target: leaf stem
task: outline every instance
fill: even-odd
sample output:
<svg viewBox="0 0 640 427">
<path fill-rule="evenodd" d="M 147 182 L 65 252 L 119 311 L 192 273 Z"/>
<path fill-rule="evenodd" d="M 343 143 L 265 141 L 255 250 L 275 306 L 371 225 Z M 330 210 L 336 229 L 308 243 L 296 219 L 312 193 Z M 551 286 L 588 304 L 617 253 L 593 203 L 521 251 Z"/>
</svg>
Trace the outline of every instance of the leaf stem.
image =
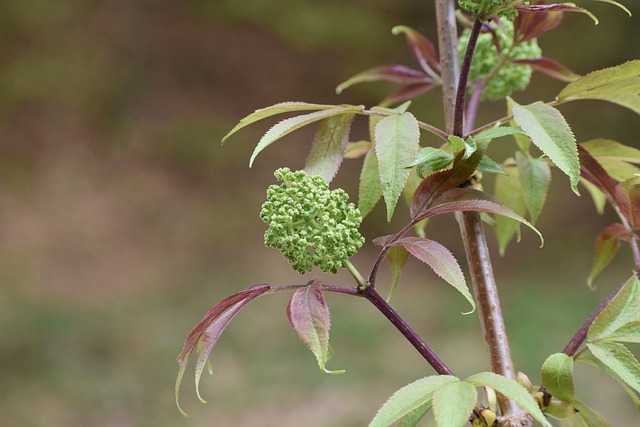
<svg viewBox="0 0 640 427">
<path fill-rule="evenodd" d="M 356 281 L 358 285 L 358 288 L 362 289 L 368 286 L 368 283 L 354 265 L 348 260 L 343 260 L 343 264 L 348 271 L 349 271 Z"/>
<path fill-rule="evenodd" d="M 454 112 L 453 134 L 462 138 L 464 130 L 463 127 L 466 100 L 467 86 L 470 69 L 473 56 L 479 35 L 483 24 L 481 20 L 476 18 L 472 27 L 469 40 L 461 68 L 458 84 Z"/>
<path fill-rule="evenodd" d="M 420 128 L 425 130 L 446 141 L 449 135 L 447 133 L 436 127 L 427 123 L 417 120 L 418 124 Z M 363 110 L 359 113 L 370 116 L 382 116 L 386 117 L 392 115 L 392 113 L 388 113 L 380 111 L 367 110 Z"/>
<path fill-rule="evenodd" d="M 373 287 L 369 287 L 362 291 L 362 296 L 371 302 L 405 337 L 413 346 L 433 368 L 438 374 L 445 375 L 454 375 L 450 368 L 446 365 L 424 341 L 408 323 L 397 313 Z"/>
</svg>

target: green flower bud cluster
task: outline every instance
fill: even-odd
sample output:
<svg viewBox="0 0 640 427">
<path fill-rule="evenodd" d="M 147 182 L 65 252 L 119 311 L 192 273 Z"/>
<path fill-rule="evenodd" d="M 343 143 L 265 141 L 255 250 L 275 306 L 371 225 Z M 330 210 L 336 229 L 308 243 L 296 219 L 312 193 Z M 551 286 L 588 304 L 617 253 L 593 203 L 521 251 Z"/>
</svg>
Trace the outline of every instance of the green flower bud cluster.
<svg viewBox="0 0 640 427">
<path fill-rule="evenodd" d="M 469 81 L 474 83 L 492 75 L 490 79 L 486 84 L 482 94 L 482 99 L 494 100 L 503 98 L 515 91 L 523 90 L 528 86 L 533 71 L 531 66 L 511 63 L 510 61 L 521 59 L 537 58 L 542 55 L 536 39 L 520 43 L 514 46 L 513 41 L 514 28 L 512 23 L 508 21 L 501 21 L 502 26 L 495 25 L 495 30 L 499 40 L 501 52 L 497 49 L 491 33 L 483 33 L 479 35 L 470 70 Z M 459 38 L 458 51 L 462 61 L 470 36 L 470 30 L 465 30 Z M 494 69 L 499 66 L 497 73 Z"/>
<path fill-rule="evenodd" d="M 287 168 L 280 168 L 273 174 L 282 185 L 271 185 L 267 191 L 267 198 L 260 213 L 260 219 L 270 226 L 265 233 L 265 245 L 280 250 L 285 258 L 292 264 L 293 269 L 302 274 L 311 270 L 314 265 L 326 272 L 336 273 L 338 268 L 343 267 L 343 262 L 349 259 L 365 242 L 358 230 L 363 217 L 353 203 L 348 203 L 348 194 L 342 189 L 330 190 L 327 182 L 321 177 L 308 175 L 303 171 L 292 172 Z"/>
<path fill-rule="evenodd" d="M 488 20 L 496 16 L 502 18 L 509 20 L 513 20 L 518 14 L 517 10 L 514 9 L 513 6 L 523 4 L 528 4 L 528 1 L 518 0 L 459 0 L 458 2 L 461 8 L 471 13 L 475 16 L 483 20 Z"/>
</svg>

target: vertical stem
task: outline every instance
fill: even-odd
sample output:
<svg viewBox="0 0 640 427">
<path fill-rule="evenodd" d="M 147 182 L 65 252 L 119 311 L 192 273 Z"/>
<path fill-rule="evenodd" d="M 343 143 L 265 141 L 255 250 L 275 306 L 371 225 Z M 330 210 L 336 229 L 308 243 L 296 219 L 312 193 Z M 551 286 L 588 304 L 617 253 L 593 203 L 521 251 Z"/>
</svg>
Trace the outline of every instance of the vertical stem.
<svg viewBox="0 0 640 427">
<path fill-rule="evenodd" d="M 443 100 L 445 123 L 445 129 L 449 132 L 453 131 L 455 101 L 458 77 L 458 62 L 457 33 L 454 2 L 450 0 L 435 0 L 435 4 L 438 33 L 438 41 L 442 74 L 442 80 Z"/>
<path fill-rule="evenodd" d="M 455 136 L 463 137 L 463 132 L 464 116 L 466 100 L 467 86 L 470 68 L 478 38 L 483 24 L 480 20 L 476 18 L 472 28 L 469 41 L 466 50 L 460 74 L 455 103 L 453 132 Z"/>
<path fill-rule="evenodd" d="M 481 82 L 479 82 L 474 85 L 474 91 L 469 101 L 465 115 L 465 124 L 464 133 L 466 134 L 472 131 L 474 126 L 480 101 L 481 95 L 485 85 Z"/>
</svg>

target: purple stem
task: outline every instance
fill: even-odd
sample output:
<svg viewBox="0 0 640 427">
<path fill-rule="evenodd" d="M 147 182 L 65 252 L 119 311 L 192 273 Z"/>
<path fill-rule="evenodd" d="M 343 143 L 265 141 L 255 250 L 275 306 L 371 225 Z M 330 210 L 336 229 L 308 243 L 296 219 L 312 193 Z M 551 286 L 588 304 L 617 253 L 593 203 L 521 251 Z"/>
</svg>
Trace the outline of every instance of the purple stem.
<svg viewBox="0 0 640 427">
<path fill-rule="evenodd" d="M 453 131 L 454 135 L 461 137 L 463 136 L 464 114 L 465 110 L 467 86 L 470 68 L 473 56 L 479 35 L 483 25 L 482 21 L 475 19 L 471 32 L 461 69 L 457 90 L 455 107 L 454 112 L 454 124 Z"/>
</svg>

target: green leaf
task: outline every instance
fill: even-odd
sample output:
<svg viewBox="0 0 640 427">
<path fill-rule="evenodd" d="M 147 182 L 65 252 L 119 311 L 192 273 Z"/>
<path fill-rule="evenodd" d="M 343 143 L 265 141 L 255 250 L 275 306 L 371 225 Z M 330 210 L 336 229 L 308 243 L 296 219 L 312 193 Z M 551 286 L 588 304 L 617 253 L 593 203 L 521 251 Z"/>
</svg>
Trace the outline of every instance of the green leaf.
<svg viewBox="0 0 640 427">
<path fill-rule="evenodd" d="M 417 427 L 418 425 L 426 416 L 432 409 L 432 403 L 433 402 L 429 401 L 410 412 L 401 419 L 397 427 Z"/>
<path fill-rule="evenodd" d="M 612 94 L 637 94 L 640 74 L 640 60 L 633 60 L 620 65 L 592 72 L 567 85 L 558 95 L 558 100 L 579 99 L 586 99 L 593 95 Z"/>
<path fill-rule="evenodd" d="M 223 143 L 232 135 L 241 129 L 260 120 L 280 114 L 285 113 L 301 111 L 318 110 L 327 110 L 336 108 L 339 106 L 333 105 L 312 104 L 303 102 L 284 102 L 265 108 L 259 109 L 242 119 L 240 121 L 232 130 L 223 137 L 222 142 Z"/>
<path fill-rule="evenodd" d="M 590 194 L 594 203 L 597 212 L 601 215 L 604 213 L 604 207 L 606 206 L 607 198 L 601 190 L 593 184 L 582 177 L 580 181 Z"/>
<path fill-rule="evenodd" d="M 494 188 L 494 193 L 495 197 L 513 210 L 517 214 L 521 216 L 525 214 L 526 208 L 525 201 L 523 197 L 520 180 L 518 174 L 518 170 L 512 166 L 506 166 L 507 175 L 500 175 L 496 176 Z M 506 248 L 516 234 L 519 236 L 519 223 L 514 219 L 504 216 L 497 216 L 495 219 L 495 229 L 498 242 L 500 255 L 504 256 Z"/>
<path fill-rule="evenodd" d="M 266 132 L 260 140 L 254 150 L 250 159 L 249 166 L 251 167 L 257 155 L 265 148 L 282 137 L 293 131 L 312 123 L 334 116 L 349 113 L 356 113 L 361 111 L 365 108 L 362 106 L 340 106 L 334 108 L 328 109 L 286 119 L 281 121 Z"/>
<path fill-rule="evenodd" d="M 632 94 L 591 94 L 586 97 L 582 97 L 579 99 L 588 99 L 606 101 L 626 108 L 636 113 L 636 114 L 640 114 L 640 94 L 630 93 Z"/>
<path fill-rule="evenodd" d="M 627 342 L 634 343 L 640 343 L 640 320 L 636 320 L 628 323 L 619 328 L 614 332 L 601 339 L 603 341 Z"/>
<path fill-rule="evenodd" d="M 542 367 L 542 384 L 553 396 L 565 402 L 572 403 L 576 400 L 574 383 L 573 378 L 573 358 L 562 353 L 557 353 L 548 357 Z"/>
<path fill-rule="evenodd" d="M 610 423 L 600 414 L 581 401 L 577 401 L 575 406 L 578 411 L 577 417 L 582 420 L 583 423 L 582 426 L 589 427 L 612 427 Z"/>
<path fill-rule="evenodd" d="M 636 391 L 629 387 L 623 378 L 622 378 L 607 365 L 597 358 L 591 353 L 587 351 L 583 351 L 578 357 L 578 360 L 583 362 L 588 363 L 600 369 L 616 381 L 625 391 L 640 410 L 640 399 Z"/>
<path fill-rule="evenodd" d="M 632 15 L 631 11 L 626 7 L 622 4 L 614 0 L 595 0 L 593 1 L 597 1 L 611 4 L 618 7 L 624 11 L 631 17 Z"/>
<path fill-rule="evenodd" d="M 600 162 L 603 160 L 620 160 L 633 163 L 640 163 L 640 150 L 636 148 L 622 144 L 616 141 L 607 139 L 595 139 L 579 144 L 584 148 L 594 157 Z"/>
<path fill-rule="evenodd" d="M 345 150 L 344 157 L 346 159 L 355 159 L 363 156 L 367 154 L 370 150 L 372 146 L 371 141 L 364 141 L 349 142 Z"/>
<path fill-rule="evenodd" d="M 590 288 L 592 285 L 593 279 L 602 272 L 615 256 L 619 249 L 620 245 L 620 240 L 628 240 L 629 232 L 621 223 L 614 223 L 605 228 L 596 238 L 594 258 L 589 276 L 587 281 Z"/>
<path fill-rule="evenodd" d="M 501 127 L 498 126 L 485 130 L 473 136 L 478 143 L 487 144 L 494 139 L 506 136 L 513 135 L 527 135 L 520 128 L 507 126 Z"/>
<path fill-rule="evenodd" d="M 601 339 L 605 339 L 620 328 L 630 322 L 640 320 L 640 283 L 637 277 L 633 275 L 612 300 L 595 319 L 588 331 L 587 338 L 591 342 Z"/>
<path fill-rule="evenodd" d="M 329 310 L 324 298 L 320 282 L 314 280 L 307 286 L 297 289 L 290 300 L 287 309 L 287 317 L 301 339 L 313 353 L 321 370 L 327 373 L 342 374 L 344 370 L 336 371 L 328 371 L 325 366 L 332 354 L 329 344 L 330 316 Z"/>
<path fill-rule="evenodd" d="M 463 427 L 468 422 L 477 400 L 477 392 L 474 385 L 468 382 L 458 380 L 458 381 L 445 384 L 441 386 L 434 392 L 433 399 L 433 407 L 435 419 L 438 427 Z"/>
<path fill-rule="evenodd" d="M 378 411 L 374 419 L 370 422 L 369 427 L 387 427 L 404 416 L 421 406 L 431 401 L 434 391 L 443 385 L 459 381 L 457 377 L 446 375 L 438 375 L 420 379 L 396 391 L 383 405 Z"/>
<path fill-rule="evenodd" d="M 409 253 L 407 251 L 403 246 L 394 246 L 388 251 L 387 258 L 390 265 L 392 276 L 392 282 L 386 301 L 389 302 L 398 284 L 402 274 L 403 269 L 407 262 Z"/>
<path fill-rule="evenodd" d="M 544 152 L 559 169 L 569 176 L 573 192 L 579 194 L 577 187 L 580 176 L 580 166 L 575 138 L 567 122 L 558 110 L 541 102 L 536 102 L 523 107 L 512 100 L 512 107 L 515 121 L 529 136 L 534 144 Z"/>
<path fill-rule="evenodd" d="M 443 149 L 439 149 L 432 147 L 423 147 L 418 152 L 415 161 L 410 166 L 415 166 L 417 174 L 420 176 L 424 176 L 425 171 L 430 172 L 442 170 L 451 164 L 454 158 L 455 157 Z"/>
<path fill-rule="evenodd" d="M 305 171 L 310 175 L 317 175 L 323 177 L 327 182 L 331 182 L 338 170 L 342 162 L 344 153 L 347 146 L 349 133 L 355 114 L 343 114 L 330 117 L 321 121 L 314 137 L 310 151 L 306 160 Z"/>
<path fill-rule="evenodd" d="M 475 302 L 468 288 L 462 271 L 456 259 L 446 247 L 435 241 L 418 237 L 404 237 L 394 242 L 394 246 L 401 245 L 412 255 L 432 268 L 435 273 L 460 292 L 472 306 L 471 314 L 475 309 Z"/>
<path fill-rule="evenodd" d="M 551 179 L 551 172 L 548 164 L 544 160 L 536 159 L 516 151 L 516 163 L 518 168 L 523 197 L 531 217 L 531 221 L 534 225 L 539 215 L 543 208 L 545 203 Z"/>
<path fill-rule="evenodd" d="M 478 165 L 477 170 L 481 172 L 487 173 L 506 174 L 506 173 L 502 166 L 487 156 L 483 155 Z"/>
<path fill-rule="evenodd" d="M 546 427 L 552 427 L 544 415 L 539 408 L 537 403 L 528 391 L 514 380 L 508 378 L 491 372 L 484 372 L 470 376 L 464 380 L 471 383 L 478 387 L 483 386 L 488 386 L 492 388 L 497 392 L 509 398 L 517 403 L 520 407 L 526 411 L 541 424 Z"/>
<path fill-rule="evenodd" d="M 420 134 L 417 119 L 409 112 L 398 115 L 394 115 L 383 118 L 376 126 L 375 135 L 375 148 L 379 166 L 380 180 L 387 209 L 387 220 L 390 221 L 399 197 L 410 172 L 405 168 L 412 163 L 418 151 Z"/>
<path fill-rule="evenodd" d="M 382 186 L 380 182 L 380 175 L 378 169 L 378 161 L 374 151 L 370 150 L 365 157 L 360 175 L 358 207 L 363 217 L 369 214 L 382 196 Z"/>
<path fill-rule="evenodd" d="M 593 355 L 624 381 L 625 383 L 636 391 L 640 393 L 640 365 L 633 355 L 624 345 L 614 342 L 599 342 L 596 344 L 586 344 Z"/>
</svg>

